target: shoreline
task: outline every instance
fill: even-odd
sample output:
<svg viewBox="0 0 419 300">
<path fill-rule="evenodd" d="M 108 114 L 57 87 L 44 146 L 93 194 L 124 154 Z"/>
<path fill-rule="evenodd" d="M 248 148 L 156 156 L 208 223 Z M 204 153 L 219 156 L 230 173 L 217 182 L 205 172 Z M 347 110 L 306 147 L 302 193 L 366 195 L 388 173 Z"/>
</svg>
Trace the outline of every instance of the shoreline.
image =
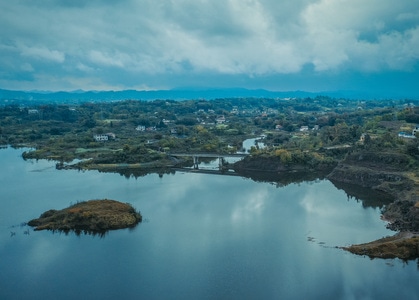
<svg viewBox="0 0 419 300">
<path fill-rule="evenodd" d="M 382 199 L 381 204 L 385 206 L 381 219 L 388 221 L 387 227 L 397 233 L 393 236 L 362 244 L 345 247 L 337 247 L 355 254 L 362 255 L 367 255 L 372 258 L 389 258 L 414 259 L 419 258 L 419 250 L 415 254 L 405 255 L 406 240 L 410 247 L 419 249 L 419 240 L 417 236 L 419 229 L 419 179 L 410 171 L 397 171 L 393 169 L 386 170 L 386 163 L 375 161 L 375 165 L 366 167 L 362 162 L 356 162 L 353 158 L 339 162 L 320 165 L 308 165 L 294 164 L 282 165 L 276 160 L 266 157 L 249 157 L 227 167 L 239 175 L 256 181 L 277 180 L 283 185 L 310 179 L 316 176 L 326 178 L 332 182 L 355 185 L 363 188 L 371 189 L 385 194 L 394 199 L 387 204 Z M 57 169 L 96 170 L 100 172 L 116 172 L 128 176 L 143 176 L 150 173 L 157 173 L 162 174 L 171 172 L 175 166 L 172 161 L 164 160 L 158 160 L 153 162 L 143 163 L 97 164 L 89 162 L 70 164 L 57 164 Z M 382 247 L 389 247 L 393 249 L 390 254 L 382 256 Z M 398 238 L 402 232 L 403 239 Z M 362 250 L 367 247 L 368 253 Z M 412 238 L 405 238 L 410 234 Z M 389 252 L 388 248 L 385 253 Z"/>
<path fill-rule="evenodd" d="M 388 221 L 387 228 L 396 232 L 394 236 L 392 236 L 361 244 L 356 244 L 346 247 L 337 247 L 358 255 L 366 255 L 372 258 L 397 258 L 410 260 L 419 258 L 419 180 L 411 170 L 399 170 L 374 157 L 366 162 L 357 160 L 349 155 L 346 159 L 338 163 L 325 177 L 333 183 L 348 184 L 376 191 L 382 193 L 392 200 L 385 200 L 385 196 L 381 197 L 380 204 L 384 206 L 381 218 Z M 240 164 L 239 173 L 247 174 L 258 169 L 261 173 L 266 165 L 267 158 L 248 158 L 248 164 L 242 161 Z M 285 167 L 278 164 L 270 164 L 268 172 L 278 178 L 289 172 L 292 166 Z M 306 168 L 306 172 L 310 174 L 323 169 Z M 297 165 L 297 169 L 301 171 L 301 166 Z"/>
<path fill-rule="evenodd" d="M 367 243 L 360 244 L 356 244 L 345 247 L 339 247 L 339 248 L 357 255 L 367 256 L 371 258 L 375 258 L 392 259 L 397 258 L 405 260 L 413 260 L 419 257 L 419 232 L 399 232 L 392 236 L 386 237 Z"/>
</svg>

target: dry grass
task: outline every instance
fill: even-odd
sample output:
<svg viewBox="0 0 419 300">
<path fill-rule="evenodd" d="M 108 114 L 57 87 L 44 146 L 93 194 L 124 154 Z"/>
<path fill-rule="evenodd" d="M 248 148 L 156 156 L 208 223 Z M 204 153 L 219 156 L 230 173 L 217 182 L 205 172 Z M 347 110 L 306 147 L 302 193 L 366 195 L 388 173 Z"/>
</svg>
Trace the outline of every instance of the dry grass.
<svg viewBox="0 0 419 300">
<path fill-rule="evenodd" d="M 400 233 L 393 236 L 380 239 L 369 243 L 349 246 L 342 248 L 354 254 L 370 256 L 372 258 L 392 258 L 411 259 L 415 259 L 419 257 L 419 236 L 409 233 Z"/>
<path fill-rule="evenodd" d="M 35 230 L 42 230 L 47 229 L 51 230 L 76 231 L 83 231 L 91 233 L 123 228 L 132 227 L 142 221 L 142 215 L 138 212 L 129 204 L 107 199 L 102 200 L 93 200 L 81 202 L 59 211 L 51 210 L 42 214 L 40 218 L 32 220 L 27 224 L 36 227 Z"/>
</svg>

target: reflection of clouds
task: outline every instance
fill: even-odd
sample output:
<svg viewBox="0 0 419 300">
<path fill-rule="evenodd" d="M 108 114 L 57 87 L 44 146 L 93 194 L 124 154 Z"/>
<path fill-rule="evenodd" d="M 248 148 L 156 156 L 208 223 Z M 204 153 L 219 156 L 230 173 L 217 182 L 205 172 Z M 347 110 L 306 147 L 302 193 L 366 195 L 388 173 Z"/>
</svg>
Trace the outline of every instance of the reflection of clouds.
<svg viewBox="0 0 419 300">
<path fill-rule="evenodd" d="M 159 196 L 163 197 L 171 202 L 176 202 L 183 199 L 195 189 L 205 187 L 205 183 L 204 181 L 205 177 L 200 174 L 180 174 L 176 176 L 183 176 L 183 180 L 181 182 L 174 178 L 169 182 L 165 181 L 165 185 L 161 192 L 164 192 Z"/>
<path fill-rule="evenodd" d="M 269 196 L 269 191 L 265 188 L 255 189 L 238 203 L 238 204 L 232 211 L 231 215 L 231 219 L 233 223 L 237 223 L 251 220 L 256 214 L 261 214 L 265 205 L 266 200 Z"/>
<path fill-rule="evenodd" d="M 319 217 L 326 217 L 335 216 L 339 213 L 342 208 L 343 201 L 341 201 L 343 193 L 342 193 L 331 186 L 331 183 L 327 181 L 323 181 L 312 185 L 307 185 L 307 188 L 305 190 L 305 195 L 301 196 L 302 199 L 299 203 L 301 207 L 305 210 L 308 215 Z"/>
<path fill-rule="evenodd" d="M 370 241 L 386 236 L 390 231 L 386 229 L 382 221 L 379 217 L 379 211 L 369 208 L 367 209 L 362 207 L 361 203 L 354 201 L 348 201 L 345 193 L 332 187 L 330 182 L 324 181 L 307 189 L 299 204 L 305 213 L 301 217 L 306 226 L 308 231 L 312 231 L 312 236 L 318 240 L 325 242 L 330 246 L 345 245 Z"/>
<path fill-rule="evenodd" d="M 151 174 L 137 179 L 92 171 L 83 173 L 68 171 L 42 172 L 28 172 L 34 179 L 21 187 L 24 218 L 16 217 L 19 212 L 16 204 L 2 201 L 3 212 L 0 216 L 0 224 L 8 225 L 21 219 L 26 220 L 50 208 L 63 208 L 72 201 L 106 197 L 132 203 L 150 221 L 140 225 L 135 231 L 124 230 L 112 232 L 103 240 L 98 238 L 52 235 L 48 232 L 37 232 L 28 237 L 20 234 L 10 239 L 8 228 L 5 236 L 0 236 L 0 249 L 3 257 L 12 256 L 4 261 L 2 282 L 7 282 L 7 291 L 26 289 L 24 294 L 39 298 L 53 298 L 51 294 L 76 298 L 82 294 L 105 298 L 113 296 L 116 291 L 124 291 L 121 297 L 126 298 L 141 294 L 146 298 L 180 298 L 179 290 L 186 291 L 190 297 L 203 298 L 211 293 L 212 298 L 223 298 L 232 289 L 239 291 L 235 298 L 281 298 L 355 299 L 361 295 L 373 298 L 387 298 L 383 293 L 373 289 L 381 287 L 386 275 L 391 287 L 412 287 L 417 280 L 415 265 L 408 270 L 397 264 L 391 269 L 382 262 L 374 261 L 338 250 L 319 246 L 318 242 L 326 242 L 327 246 L 344 245 L 353 241 L 358 236 L 368 241 L 370 236 L 377 233 L 379 219 L 376 211 L 363 209 L 357 201 L 347 201 L 346 194 L 327 182 L 292 184 L 282 188 L 237 177 L 204 175 L 190 173 L 162 176 Z M 410 299 L 416 288 L 410 288 L 401 298 Z M 371 221 L 371 233 L 365 232 L 367 220 Z M 307 242 L 307 231 L 317 242 Z M 6 198 L 15 199 L 10 193 Z M 6 194 L 7 188 L 0 186 Z M 37 170 L 44 165 L 36 165 Z"/>
<path fill-rule="evenodd" d="M 29 268 L 26 269 L 27 272 L 36 273 L 42 273 L 51 267 L 66 249 L 57 245 L 57 241 L 49 236 L 41 238 L 34 243 L 32 249 L 28 250 L 28 254 L 25 265 Z"/>
<path fill-rule="evenodd" d="M 339 211 L 337 207 L 329 204 L 325 204 L 322 199 L 323 195 L 317 191 L 313 192 L 313 189 L 308 189 L 306 194 L 300 202 L 301 207 L 305 210 L 308 215 L 319 217 L 327 217 L 332 216 L 338 213 Z"/>
</svg>

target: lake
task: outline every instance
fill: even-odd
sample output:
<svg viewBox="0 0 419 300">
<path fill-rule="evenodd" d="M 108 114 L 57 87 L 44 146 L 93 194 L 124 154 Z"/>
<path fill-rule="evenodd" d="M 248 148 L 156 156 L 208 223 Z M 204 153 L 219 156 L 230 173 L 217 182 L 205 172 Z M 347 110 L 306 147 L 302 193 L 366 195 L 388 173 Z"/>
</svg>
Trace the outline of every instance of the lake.
<svg viewBox="0 0 419 300">
<path fill-rule="evenodd" d="M 419 292 L 419 274 L 417 261 L 385 260 L 356 256 L 335 247 L 371 241 L 395 233 L 385 229 L 385 224 L 380 218 L 380 208 L 351 197 L 325 179 L 281 186 L 267 182 L 257 182 L 241 177 L 178 172 L 161 176 L 152 174 L 136 178 L 94 171 L 56 170 L 54 161 L 24 161 L 20 155 L 25 149 L 0 149 L 0 271 L 0 299 L 257 299 L 417 299 Z M 144 222 L 135 228 L 108 232 L 104 238 L 97 236 L 53 233 L 48 231 L 35 232 L 21 223 L 37 217 L 48 209 L 61 209 L 79 201 L 104 198 L 113 199 L 131 204 L 143 214 Z"/>
</svg>

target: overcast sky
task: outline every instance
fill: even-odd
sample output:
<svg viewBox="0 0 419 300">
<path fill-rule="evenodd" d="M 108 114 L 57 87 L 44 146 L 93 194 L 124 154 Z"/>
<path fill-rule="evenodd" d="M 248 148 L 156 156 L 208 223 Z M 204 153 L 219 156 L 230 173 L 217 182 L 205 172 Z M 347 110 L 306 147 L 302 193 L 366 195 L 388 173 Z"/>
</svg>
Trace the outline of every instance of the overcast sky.
<svg viewBox="0 0 419 300">
<path fill-rule="evenodd" d="M 295 90 L 316 91 L 339 90 L 391 91 L 395 90 L 418 91 L 419 80 L 419 0 L 176 0 L 19 0 L 7 1 L 0 1 L 0 88 L 24 90 L 77 90 L 165 89 L 187 87 L 240 87 L 253 89 L 260 88 L 281 91 Z"/>
</svg>

